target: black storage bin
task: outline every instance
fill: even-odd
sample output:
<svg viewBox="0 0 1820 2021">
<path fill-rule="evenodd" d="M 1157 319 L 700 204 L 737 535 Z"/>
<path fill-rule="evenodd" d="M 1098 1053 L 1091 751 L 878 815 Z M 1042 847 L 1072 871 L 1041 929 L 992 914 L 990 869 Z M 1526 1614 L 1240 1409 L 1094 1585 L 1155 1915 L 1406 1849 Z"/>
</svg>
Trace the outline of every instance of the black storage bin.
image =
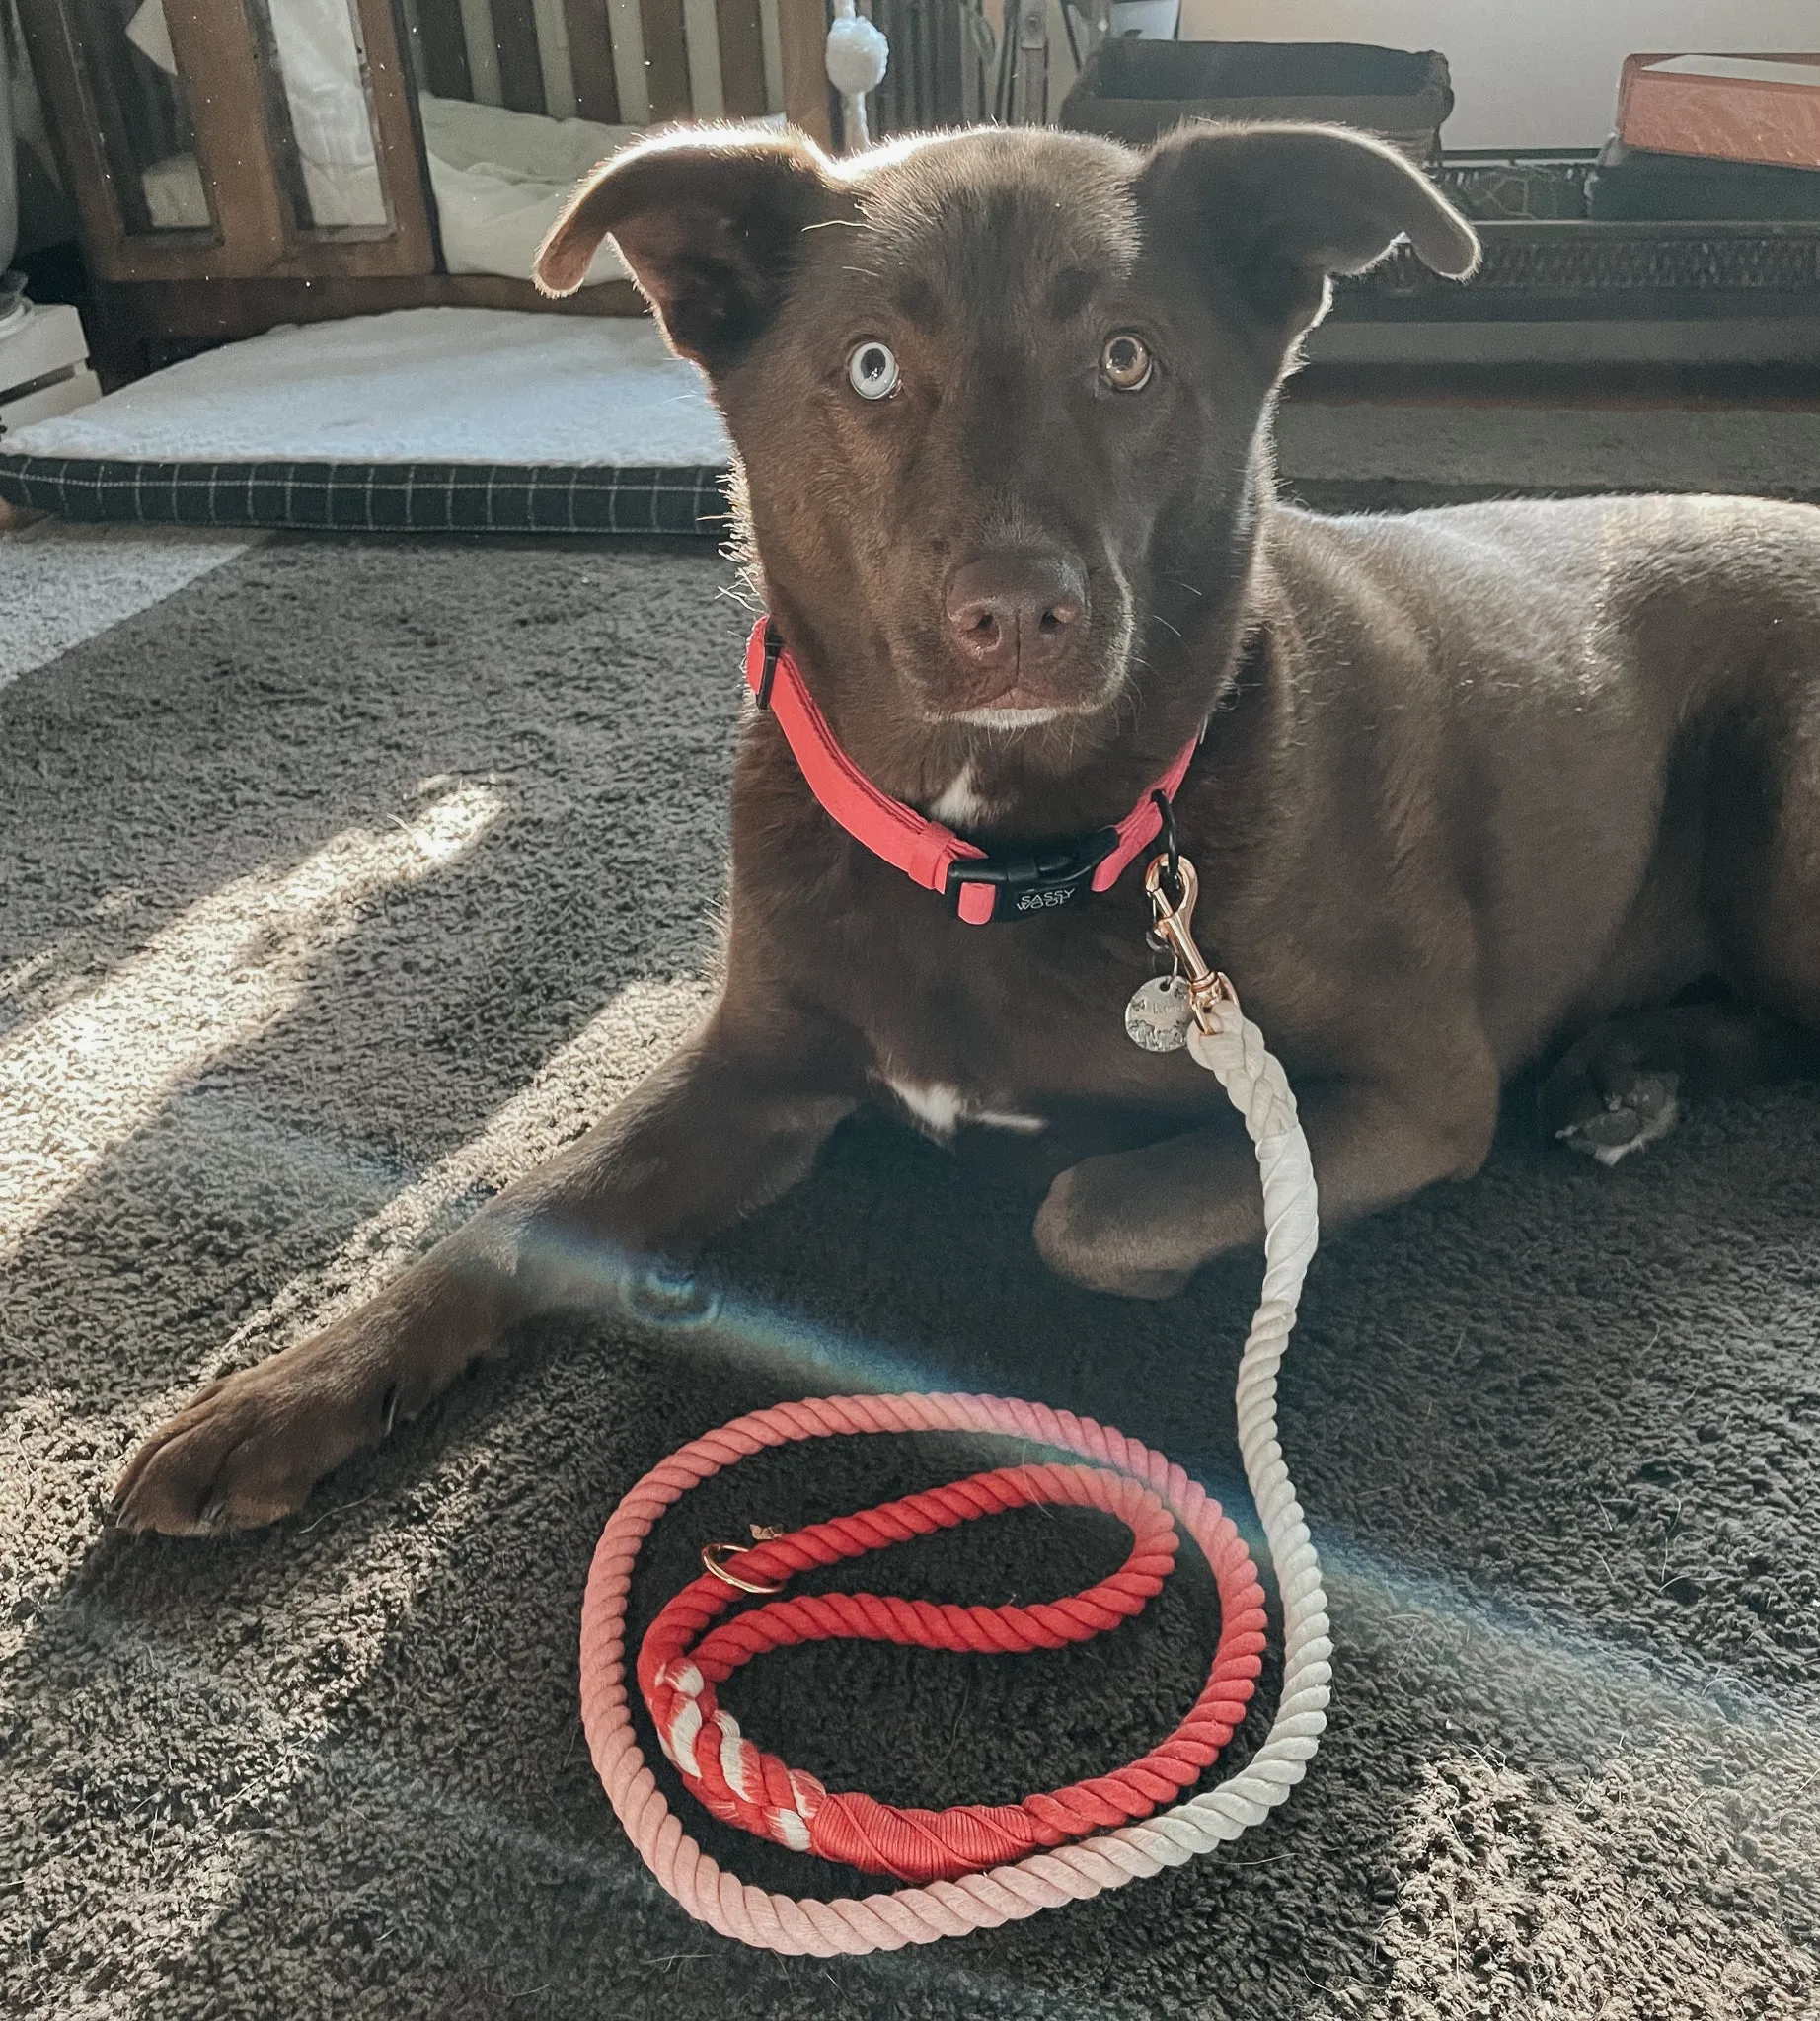
<svg viewBox="0 0 1820 2021">
<path fill-rule="evenodd" d="M 1426 164 L 1439 154 L 1439 129 L 1454 106 L 1447 61 L 1438 51 L 1410 52 L 1365 44 L 1314 43 L 1174 42 L 1131 38 L 1104 41 L 1090 57 L 1060 110 L 1059 124 L 1144 144 L 1186 119 L 1300 119 L 1350 124 L 1378 134 Z"/>
<path fill-rule="evenodd" d="M 1589 216 L 1604 221 L 1665 221 L 1669 220 L 1820 222 L 1820 170 L 1760 165 L 1631 150 L 1614 139 L 1603 152 L 1589 186 Z"/>
</svg>

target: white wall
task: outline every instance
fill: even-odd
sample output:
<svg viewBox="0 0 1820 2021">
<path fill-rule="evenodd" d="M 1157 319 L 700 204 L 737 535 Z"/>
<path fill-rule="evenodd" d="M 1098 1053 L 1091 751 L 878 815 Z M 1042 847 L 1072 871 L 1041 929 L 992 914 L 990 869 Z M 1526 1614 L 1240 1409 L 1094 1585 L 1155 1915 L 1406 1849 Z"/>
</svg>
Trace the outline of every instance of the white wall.
<svg viewBox="0 0 1820 2021">
<path fill-rule="evenodd" d="M 1183 38 L 1250 40 L 1349 40 L 1441 51 L 1449 58 L 1457 104 L 1442 136 L 1448 147 L 1596 146 L 1611 129 L 1622 58 L 1632 51 L 1820 51 L 1820 0 L 1183 0 Z"/>
</svg>

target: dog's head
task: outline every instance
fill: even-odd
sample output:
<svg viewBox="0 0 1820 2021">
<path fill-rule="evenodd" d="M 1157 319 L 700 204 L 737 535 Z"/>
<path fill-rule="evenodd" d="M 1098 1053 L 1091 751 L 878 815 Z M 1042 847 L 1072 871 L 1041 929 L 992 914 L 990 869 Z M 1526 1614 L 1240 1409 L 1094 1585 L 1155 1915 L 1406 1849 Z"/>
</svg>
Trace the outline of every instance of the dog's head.
<svg viewBox="0 0 1820 2021">
<path fill-rule="evenodd" d="M 678 351 L 706 369 L 740 457 L 748 544 L 761 586 L 835 726 L 863 766 L 908 795 L 986 741 L 1052 775 L 1074 768 L 1141 713 L 1172 737 L 1179 708 L 1134 709 L 1191 636 L 1230 612 L 1247 563 L 1254 478 L 1270 397 L 1301 335 L 1324 313 L 1331 274 L 1363 270 L 1404 234 L 1431 268 L 1464 275 L 1479 252 L 1470 227 L 1391 149 L 1340 128 L 1186 127 L 1145 154 L 1083 135 L 1018 128 L 935 136 L 833 162 L 800 136 L 719 128 L 657 137 L 611 159 L 577 189 L 538 255 L 537 278 L 549 292 L 571 291 L 610 233 Z"/>
</svg>

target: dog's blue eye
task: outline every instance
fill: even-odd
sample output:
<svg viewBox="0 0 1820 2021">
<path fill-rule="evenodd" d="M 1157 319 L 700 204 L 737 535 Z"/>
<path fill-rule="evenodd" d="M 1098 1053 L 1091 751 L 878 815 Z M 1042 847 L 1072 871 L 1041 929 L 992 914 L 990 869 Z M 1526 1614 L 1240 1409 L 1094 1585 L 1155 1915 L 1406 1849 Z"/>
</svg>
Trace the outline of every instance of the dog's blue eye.
<svg viewBox="0 0 1820 2021">
<path fill-rule="evenodd" d="M 1151 352 L 1141 338 L 1130 333 L 1117 333 L 1107 339 L 1101 354 L 1100 369 L 1107 382 L 1117 390 L 1128 393 L 1141 390 L 1149 381 L 1153 367 Z"/>
<path fill-rule="evenodd" d="M 898 362 L 889 347 L 876 339 L 868 339 L 855 346 L 848 360 L 848 376 L 855 391 L 863 398 L 873 401 L 887 397 L 896 389 L 899 382 Z"/>
</svg>

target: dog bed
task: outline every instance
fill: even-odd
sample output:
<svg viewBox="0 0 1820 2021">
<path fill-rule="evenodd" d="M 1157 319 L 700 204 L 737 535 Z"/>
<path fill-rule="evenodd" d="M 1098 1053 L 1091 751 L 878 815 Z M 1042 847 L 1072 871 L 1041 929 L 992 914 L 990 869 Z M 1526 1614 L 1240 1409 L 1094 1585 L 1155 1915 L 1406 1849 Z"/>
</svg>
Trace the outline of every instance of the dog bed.
<svg viewBox="0 0 1820 2021">
<path fill-rule="evenodd" d="M 0 499 L 75 519 L 316 529 L 720 535 L 728 444 L 697 371 L 669 353 L 649 321 L 431 307 L 274 331 L 167 368 L 79 412 L 19 430 L 0 443 Z"/>
</svg>

